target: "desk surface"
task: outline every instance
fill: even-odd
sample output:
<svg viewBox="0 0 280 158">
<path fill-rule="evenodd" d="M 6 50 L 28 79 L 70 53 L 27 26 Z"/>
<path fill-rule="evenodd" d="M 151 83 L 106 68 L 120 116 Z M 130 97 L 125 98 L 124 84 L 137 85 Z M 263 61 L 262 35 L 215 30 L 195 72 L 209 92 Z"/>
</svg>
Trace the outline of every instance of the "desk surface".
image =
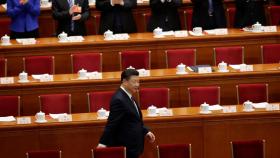
<svg viewBox="0 0 280 158">
<path fill-rule="evenodd" d="M 188 106 L 189 101 L 187 93 L 187 88 L 197 86 L 211 86 L 216 85 L 221 87 L 221 104 L 236 104 L 236 85 L 243 83 L 269 83 L 269 101 L 275 102 L 279 102 L 280 92 L 279 94 L 280 75 L 279 64 L 260 64 L 258 65 L 254 65 L 254 71 L 250 72 L 239 72 L 238 70 L 234 70 L 229 67 L 230 72 L 224 73 L 218 72 L 214 72 L 210 74 L 200 74 L 188 71 L 190 74 L 182 75 L 176 75 L 176 69 L 160 69 L 150 70 L 151 76 L 145 77 L 140 77 L 140 83 L 141 87 L 165 87 L 170 89 L 170 105 L 175 105 L 181 107 Z M 54 82 L 40 82 L 29 77 L 31 82 L 27 83 L 17 83 L 18 77 L 14 77 L 15 83 L 13 84 L 0 84 L 0 95 L 17 95 L 21 96 L 21 115 L 34 115 L 39 109 L 38 96 L 42 94 L 63 93 L 67 93 L 71 94 L 72 100 L 72 113 L 77 113 L 88 112 L 88 106 L 86 93 L 94 91 L 114 91 L 120 86 L 120 72 L 102 72 L 103 79 L 99 79 L 77 80 L 77 74 L 68 74 L 54 75 Z M 213 70 L 217 70 L 216 66 Z"/>
<path fill-rule="evenodd" d="M 145 144 L 145 149 L 142 158 L 156 158 L 156 144 L 184 143 L 192 143 L 192 155 L 196 158 L 215 158 L 219 157 L 226 158 L 231 158 L 229 142 L 235 140 L 266 139 L 266 157 L 273 158 L 278 158 L 280 153 L 278 148 L 280 138 L 279 134 L 280 130 L 279 126 L 280 120 L 280 111 L 267 111 L 260 109 L 253 112 L 242 112 L 242 106 L 237 106 L 237 113 L 222 113 L 218 111 L 206 115 L 198 113 L 200 108 L 172 108 L 174 116 L 168 117 L 146 117 L 147 111 L 143 110 L 145 124 L 156 134 L 156 142 L 152 145 L 147 142 Z M 25 152 L 30 150 L 57 149 L 62 150 L 63 157 L 70 158 L 90 158 L 90 149 L 96 147 L 103 131 L 106 120 L 96 120 L 96 113 L 83 113 L 72 115 L 74 121 L 61 123 L 48 119 L 49 122 L 40 124 L 34 123 L 27 125 L 18 125 L 14 122 L 6 123 L 0 123 L 0 149 L 3 157 L 16 158 L 25 156 Z M 17 150 L 11 152 L 16 143 L 17 145 Z M 31 120 L 34 120 L 33 115 Z"/>
</svg>

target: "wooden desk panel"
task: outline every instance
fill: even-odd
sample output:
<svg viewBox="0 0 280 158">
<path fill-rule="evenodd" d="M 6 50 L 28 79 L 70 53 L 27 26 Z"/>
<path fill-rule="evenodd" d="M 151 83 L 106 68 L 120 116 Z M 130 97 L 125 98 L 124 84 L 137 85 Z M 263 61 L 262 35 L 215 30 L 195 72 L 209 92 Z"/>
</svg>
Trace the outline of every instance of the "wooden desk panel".
<svg viewBox="0 0 280 158">
<path fill-rule="evenodd" d="M 140 87 L 166 87 L 170 88 L 170 105 L 175 105 L 178 107 L 184 107 L 189 105 L 187 88 L 194 86 L 206 86 L 217 85 L 221 87 L 221 104 L 229 105 L 230 104 L 237 104 L 236 87 L 237 84 L 246 83 L 269 83 L 269 101 L 274 102 L 279 102 L 280 94 L 279 88 L 280 86 L 280 75 L 279 64 L 269 64 L 265 65 L 259 64 L 261 65 L 254 65 L 254 72 L 237 72 L 236 70 L 230 69 L 231 72 L 227 73 L 219 73 L 215 72 L 211 74 L 198 74 L 191 72 L 186 75 L 176 75 L 176 69 L 163 69 L 151 70 L 151 76 L 142 78 L 140 80 Z M 33 115 L 39 111 L 39 105 L 38 96 L 42 94 L 63 93 L 68 93 L 72 94 L 72 112 L 75 113 L 88 112 L 87 92 L 96 91 L 116 90 L 120 85 L 120 72 L 104 72 L 102 80 L 77 80 L 76 74 L 56 75 L 55 74 L 53 82 L 39 82 L 30 78 L 31 82 L 23 84 L 17 83 L 17 78 L 15 78 L 15 84 L 4 85 L 0 85 L 0 95 L 17 95 L 21 96 L 21 115 Z"/>
<path fill-rule="evenodd" d="M 197 64 L 208 64 L 213 65 L 213 47 L 232 46 L 245 46 L 245 63 L 250 64 L 257 64 L 261 62 L 261 51 L 260 46 L 264 44 L 280 43 L 279 38 L 279 32 L 273 33 L 249 33 L 234 29 L 229 30 L 229 35 L 221 36 L 217 36 L 209 35 L 197 37 L 193 36 L 182 38 L 168 37 L 160 39 L 154 39 L 152 33 L 142 33 L 130 34 L 130 39 L 123 41 L 104 41 L 103 36 L 89 36 L 85 37 L 85 41 L 80 43 L 59 43 L 57 38 L 39 38 L 37 44 L 25 46 L 16 44 L 16 41 L 12 41 L 13 45 L 11 46 L 0 46 L 0 56 L 4 57 L 8 59 L 8 75 L 13 76 L 18 75 L 23 69 L 22 58 L 26 56 L 43 55 L 51 55 L 55 56 L 55 73 L 60 74 L 71 73 L 71 66 L 70 53 L 81 53 L 90 51 L 101 52 L 103 55 L 103 71 L 119 71 L 119 52 L 126 50 L 151 50 L 151 65 L 152 69 L 166 68 L 165 50 L 171 49 L 190 48 L 197 48 Z"/>
<path fill-rule="evenodd" d="M 273 158 L 278 158 L 280 154 L 278 149 L 280 140 L 279 131 L 280 133 L 280 111 L 272 111 L 268 112 L 261 109 L 254 112 L 242 112 L 242 106 L 237 107 L 238 112 L 225 114 L 220 111 L 216 111 L 208 115 L 202 115 L 198 114 L 200 108 L 173 108 L 173 112 L 174 116 L 170 117 L 156 117 L 154 118 L 146 117 L 147 111 L 143 111 L 145 124 L 156 134 L 156 141 L 153 145 L 146 142 L 144 153 L 142 158 L 156 158 L 156 144 L 185 143 L 192 143 L 192 155 L 196 158 L 216 158 L 218 157 L 227 158 L 231 157 L 229 142 L 235 140 L 266 139 L 266 157 Z M 3 157 L 15 158 L 24 157 L 27 150 L 42 149 L 58 149 L 62 150 L 62 156 L 68 158 L 90 158 L 90 149 L 96 147 L 105 125 L 106 120 L 96 120 L 96 113 L 72 114 L 73 122 L 59 123 L 54 120 L 47 117 L 48 123 L 41 124 L 33 123 L 29 125 L 18 125 L 14 122 L 10 123 L 0 123 L 0 143 L 0 150 Z M 15 146 L 16 143 L 18 148 L 11 154 L 10 152 Z M 31 118 L 34 122 L 34 117 Z"/>
</svg>

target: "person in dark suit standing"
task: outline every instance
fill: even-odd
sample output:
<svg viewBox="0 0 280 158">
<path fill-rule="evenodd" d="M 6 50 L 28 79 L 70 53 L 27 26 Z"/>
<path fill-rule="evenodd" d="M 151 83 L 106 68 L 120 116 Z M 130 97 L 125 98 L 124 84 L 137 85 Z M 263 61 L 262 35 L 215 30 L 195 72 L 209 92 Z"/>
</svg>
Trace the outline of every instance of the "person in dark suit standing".
<svg viewBox="0 0 280 158">
<path fill-rule="evenodd" d="M 265 0 L 235 0 L 236 8 L 235 23 L 235 27 L 240 28 L 247 27 L 245 26 L 250 26 L 256 23 L 257 22 L 262 23 L 260 24 L 265 25 L 266 23 L 265 16 L 265 12 L 264 5 L 268 2 Z"/>
<path fill-rule="evenodd" d="M 177 30 L 181 30 L 180 19 L 180 17 L 178 13 L 178 6 L 179 8 L 182 4 L 182 0 L 150 0 L 150 5 L 152 13 L 151 16 L 150 20 L 147 27 L 147 30 L 151 32 L 156 28 L 159 27 L 163 29 L 163 31 L 168 31 L 173 30 L 173 31 Z"/>
<path fill-rule="evenodd" d="M 56 21 L 57 19 L 58 26 L 56 31 L 57 35 L 63 32 L 67 33 L 69 35 L 86 35 L 86 28 L 85 23 L 87 19 L 88 19 L 90 15 L 89 6 L 88 0 L 52 0 L 52 7 L 53 17 Z"/>
<path fill-rule="evenodd" d="M 136 0 L 96 0 L 96 6 L 97 10 L 101 11 L 100 25 L 99 30 L 99 34 L 102 34 L 108 30 L 110 30 L 114 32 L 115 33 L 133 33 L 137 32 L 136 24 L 135 23 L 132 12 L 132 8 L 134 8 L 138 5 Z"/>
<path fill-rule="evenodd" d="M 193 4 L 193 12 L 192 23 L 192 27 L 201 27 L 204 29 L 226 28 L 226 19 L 223 4 L 223 0 L 191 0 Z"/>
<path fill-rule="evenodd" d="M 148 130 L 144 125 L 142 118 L 142 113 L 136 102 L 133 98 L 132 95 L 138 91 L 139 85 L 139 73 L 134 69 L 127 69 L 122 72 L 121 77 L 121 85 L 120 87 L 113 96 L 110 103 L 110 112 L 104 132 L 101 138 L 97 147 L 103 147 L 122 146 L 126 147 L 127 154 L 127 158 L 138 158 L 143 151 L 144 145 L 144 138 L 147 137 L 151 143 L 155 141 L 155 137 L 153 133 Z"/>
</svg>

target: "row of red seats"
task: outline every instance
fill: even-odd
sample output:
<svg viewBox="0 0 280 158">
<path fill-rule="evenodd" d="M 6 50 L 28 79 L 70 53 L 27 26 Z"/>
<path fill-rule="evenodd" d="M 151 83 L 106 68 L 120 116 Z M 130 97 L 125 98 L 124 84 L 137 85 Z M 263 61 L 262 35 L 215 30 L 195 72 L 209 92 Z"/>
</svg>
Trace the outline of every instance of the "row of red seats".
<svg viewBox="0 0 280 158">
<path fill-rule="evenodd" d="M 265 140 L 246 140 L 244 141 L 234 141 L 230 142 L 231 151 L 232 155 L 231 157 L 234 158 L 265 158 Z M 157 158 L 191 158 L 192 156 L 192 151 L 191 144 L 163 144 L 161 145 L 157 145 Z M 96 148 L 91 150 L 92 154 L 92 158 L 126 158 L 126 148 L 124 147 L 109 147 L 105 148 Z M 27 157 L 28 158 L 62 158 L 62 152 L 59 150 L 47 150 L 43 151 L 30 151 L 26 153 Z"/>
<path fill-rule="evenodd" d="M 164 107 L 170 107 L 170 101 L 169 88 L 141 88 L 138 94 L 138 98 L 141 109 L 147 109 L 149 106 L 154 105 L 159 108 Z M 40 110 L 47 114 L 52 113 L 71 113 L 71 94 L 49 94 L 45 95 L 40 95 L 39 100 Z M 192 87 L 188 88 L 189 100 L 189 106 L 199 106 L 203 103 L 206 102 L 211 105 L 220 104 L 220 86 L 209 86 L 207 87 Z M 240 104 L 248 100 L 255 102 L 268 102 L 268 84 L 241 84 L 237 86 L 237 103 Z M 102 108 L 109 110 L 110 100 L 115 91 L 103 91 L 99 92 L 93 92 L 87 93 L 88 97 L 88 112 L 95 112 Z M 0 116 L 20 116 L 20 96 L 0 96 Z"/>
<path fill-rule="evenodd" d="M 51 74 L 55 74 L 55 61 L 53 56 L 31 56 L 23 58 L 23 70 L 29 74 L 42 74 L 46 73 Z M 81 68 L 85 69 L 90 72 L 95 71 L 102 72 L 102 53 L 95 53 L 79 53 L 71 55 L 72 67 L 72 72 L 77 73 Z M 146 50 L 147 51 L 128 51 L 120 52 L 120 70 L 122 70 L 130 66 L 131 66 L 137 69 L 151 69 L 151 62 L 150 51 Z M 240 46 L 234 46 L 232 47 L 222 47 L 214 48 L 214 65 L 216 65 L 223 61 L 229 64 L 240 64 L 244 63 L 244 47 Z M 182 63 L 188 66 L 196 65 L 196 49 L 176 49 L 172 50 L 166 50 L 166 62 L 167 68 L 175 68 L 178 64 Z M 280 53 L 278 52 L 280 49 L 280 44 L 269 44 L 267 45 L 261 46 L 262 63 L 266 64 L 269 63 L 279 63 L 280 59 Z M 0 58 L 0 76 L 7 76 L 7 60 L 4 58 Z"/>
</svg>

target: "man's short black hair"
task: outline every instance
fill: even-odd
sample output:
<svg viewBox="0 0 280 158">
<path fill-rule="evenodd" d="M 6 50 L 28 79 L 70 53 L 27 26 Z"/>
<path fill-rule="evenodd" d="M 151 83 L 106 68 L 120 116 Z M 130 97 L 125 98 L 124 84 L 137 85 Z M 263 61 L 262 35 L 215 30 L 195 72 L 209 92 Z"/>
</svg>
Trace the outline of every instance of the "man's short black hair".
<svg viewBox="0 0 280 158">
<path fill-rule="evenodd" d="M 131 76 L 139 76 L 139 72 L 137 70 L 133 69 L 127 69 L 123 71 L 121 75 L 121 81 L 122 83 L 124 79 L 127 80 L 129 80 Z"/>
</svg>

